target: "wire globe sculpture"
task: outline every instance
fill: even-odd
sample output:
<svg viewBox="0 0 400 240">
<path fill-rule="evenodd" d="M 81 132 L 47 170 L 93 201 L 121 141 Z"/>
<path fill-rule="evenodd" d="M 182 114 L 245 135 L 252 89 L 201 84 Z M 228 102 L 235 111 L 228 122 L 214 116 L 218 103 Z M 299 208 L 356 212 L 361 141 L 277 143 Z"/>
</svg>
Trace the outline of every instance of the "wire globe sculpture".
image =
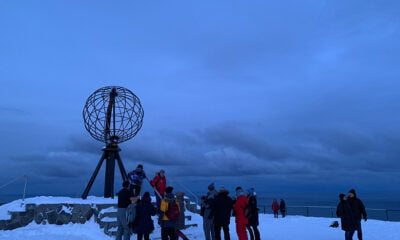
<svg viewBox="0 0 400 240">
<path fill-rule="evenodd" d="M 83 110 L 83 116 L 85 127 L 92 137 L 101 142 L 118 144 L 133 138 L 141 128 L 143 123 L 144 112 L 139 99 L 132 91 L 123 87 L 115 86 L 107 86 L 99 89 L 89 96 Z"/>
</svg>

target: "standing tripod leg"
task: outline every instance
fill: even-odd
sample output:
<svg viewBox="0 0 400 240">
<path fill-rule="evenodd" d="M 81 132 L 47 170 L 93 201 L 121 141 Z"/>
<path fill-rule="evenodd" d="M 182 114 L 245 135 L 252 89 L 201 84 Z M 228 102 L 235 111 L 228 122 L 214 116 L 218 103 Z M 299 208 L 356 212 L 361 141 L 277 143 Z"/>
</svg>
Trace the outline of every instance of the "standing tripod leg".
<svg viewBox="0 0 400 240">
<path fill-rule="evenodd" d="M 115 163 L 115 152 L 111 152 L 111 153 L 106 161 L 105 181 L 104 190 L 104 197 L 106 198 L 110 197 L 113 198 L 114 196 L 114 183 Z"/>
<path fill-rule="evenodd" d="M 107 156 L 106 157 L 106 152 L 104 152 L 96 167 L 95 171 L 93 173 L 91 178 L 82 195 L 82 199 L 86 199 L 91 188 L 98 173 L 101 167 L 104 160 Z"/>
<path fill-rule="evenodd" d="M 118 163 L 118 164 L 121 174 L 123 181 L 129 180 L 128 179 L 128 178 L 125 168 L 118 152 L 114 155 L 116 155 L 116 159 Z"/>
</svg>

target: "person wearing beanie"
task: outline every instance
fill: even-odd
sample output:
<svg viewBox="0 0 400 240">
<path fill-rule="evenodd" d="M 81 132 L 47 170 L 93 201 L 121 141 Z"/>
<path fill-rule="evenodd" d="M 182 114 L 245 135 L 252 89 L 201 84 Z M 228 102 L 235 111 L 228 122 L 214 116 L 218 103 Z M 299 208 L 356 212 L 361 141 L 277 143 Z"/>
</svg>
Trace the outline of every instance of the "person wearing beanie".
<svg viewBox="0 0 400 240">
<path fill-rule="evenodd" d="M 272 209 L 274 214 L 274 218 L 278 218 L 278 212 L 280 208 L 279 204 L 277 200 L 278 199 L 273 199 L 272 206 L 271 204 L 271 209 Z"/>
<path fill-rule="evenodd" d="M 340 194 L 339 197 L 340 202 L 339 203 L 337 207 L 336 214 L 341 220 L 341 222 L 342 230 L 345 231 L 345 240 L 352 240 L 352 238 L 356 229 L 356 221 L 354 217 L 353 213 L 347 198 L 344 194 Z"/>
<path fill-rule="evenodd" d="M 242 188 L 237 186 L 236 191 L 236 201 L 233 207 L 233 209 L 235 214 L 236 230 L 238 237 L 239 240 L 248 240 L 246 229 L 247 223 L 248 225 L 248 220 L 245 214 L 245 210 L 247 205 L 248 205 L 248 199 L 245 195 Z"/>
<path fill-rule="evenodd" d="M 177 240 L 180 238 L 184 240 L 188 240 L 187 236 L 181 231 L 185 229 L 185 213 L 184 192 L 179 191 L 175 193 L 176 199 L 177 203 L 178 201 L 180 211 L 179 212 L 179 217 L 177 221 L 176 231 L 177 239 Z"/>
<path fill-rule="evenodd" d="M 177 236 L 176 235 L 176 228 L 180 210 L 179 205 L 179 204 L 175 198 L 174 194 L 172 193 L 173 189 L 173 187 L 169 186 L 165 189 L 165 197 L 162 199 L 160 209 L 162 213 L 162 217 L 160 225 L 161 225 L 161 234 L 162 240 L 176 240 Z"/>
<path fill-rule="evenodd" d="M 254 195 L 254 190 L 251 188 L 250 188 L 246 190 L 247 194 L 247 197 L 250 197 Z"/>
<path fill-rule="evenodd" d="M 210 191 L 214 191 L 215 189 L 214 183 L 211 183 L 208 187 L 209 192 Z"/>
<path fill-rule="evenodd" d="M 366 222 L 367 220 L 367 214 L 363 202 L 357 197 L 355 189 L 350 189 L 348 193 L 348 201 L 353 213 L 356 223 L 356 228 L 357 232 L 358 240 L 362 240 L 362 234 L 361 221 L 362 217 Z"/>
<path fill-rule="evenodd" d="M 256 196 L 257 196 L 256 192 L 255 191 L 255 187 L 254 186 L 250 188 L 253 190 L 253 195 Z"/>
<path fill-rule="evenodd" d="M 248 213 L 246 217 L 248 218 L 248 222 L 247 229 L 249 233 L 250 237 L 251 240 L 260 240 L 260 234 L 258 228 L 259 222 L 259 218 L 257 204 L 257 199 L 255 194 L 254 196 L 254 190 L 250 188 L 250 189 L 247 190 L 247 195 L 249 203 L 248 204 Z"/>
<path fill-rule="evenodd" d="M 239 196 L 245 195 L 242 188 L 241 187 L 237 187 L 235 190 L 236 194 L 237 199 Z"/>
<path fill-rule="evenodd" d="M 161 199 L 163 198 L 165 194 L 165 190 L 167 185 L 167 181 L 165 176 L 165 172 L 162 168 L 159 172 L 157 172 L 155 177 L 150 182 L 151 186 L 155 189 L 156 202 L 158 211 L 160 212 Z M 156 192 L 156 191 L 159 193 L 158 195 Z"/>
<path fill-rule="evenodd" d="M 124 240 L 129 240 L 130 236 L 130 230 L 128 226 L 127 217 L 128 217 L 128 213 L 127 209 L 133 199 L 134 199 L 132 193 L 129 189 L 129 181 L 124 181 L 122 185 L 123 188 L 117 193 L 118 197 L 118 203 L 117 222 L 118 224 L 116 240 L 122 240 L 122 236 Z"/>
<path fill-rule="evenodd" d="M 146 177 L 146 175 L 141 164 L 139 164 L 136 169 L 128 173 L 128 177 L 130 181 L 130 189 L 135 197 L 140 196 L 141 189 L 143 181 Z"/>
<path fill-rule="evenodd" d="M 233 201 L 231 197 L 229 197 L 229 191 L 224 188 L 225 187 L 220 187 L 217 195 L 214 200 L 214 203 L 212 207 L 212 213 L 211 213 L 214 218 L 213 225 L 214 225 L 215 237 L 216 240 L 221 240 L 221 228 L 223 229 L 224 235 L 224 240 L 230 240 L 229 226 L 230 222 L 231 213 L 233 204 Z"/>
<path fill-rule="evenodd" d="M 149 240 L 149 236 L 154 230 L 154 224 L 152 218 L 150 217 L 156 215 L 156 209 L 151 202 L 150 192 L 145 192 L 142 197 L 141 201 L 136 205 L 136 217 L 135 219 L 136 223 L 133 228 L 132 231 L 133 233 L 137 234 L 137 240 L 142 240 L 144 237 L 144 240 Z"/>
<path fill-rule="evenodd" d="M 211 183 L 208 187 L 208 191 L 206 195 L 206 199 L 204 205 L 203 227 L 203 229 L 205 236 L 205 240 L 215 240 L 215 233 L 214 228 L 213 221 L 214 216 L 212 214 L 212 208 L 215 196 L 217 195 L 217 193 L 215 189 L 214 183 Z"/>
<path fill-rule="evenodd" d="M 283 219 L 286 215 L 286 204 L 283 198 L 282 200 L 281 198 L 280 203 L 280 211 Z"/>
</svg>

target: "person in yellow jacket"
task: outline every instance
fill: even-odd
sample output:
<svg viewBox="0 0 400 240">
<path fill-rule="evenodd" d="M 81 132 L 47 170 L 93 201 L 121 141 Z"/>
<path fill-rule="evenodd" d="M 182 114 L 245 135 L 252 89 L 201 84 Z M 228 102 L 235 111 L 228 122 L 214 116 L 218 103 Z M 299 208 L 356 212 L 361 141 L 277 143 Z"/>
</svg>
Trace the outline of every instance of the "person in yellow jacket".
<svg viewBox="0 0 400 240">
<path fill-rule="evenodd" d="M 177 236 L 176 235 L 176 229 L 179 216 L 179 210 L 180 212 L 179 204 L 176 200 L 172 192 L 174 188 L 170 186 L 166 188 L 165 193 L 166 193 L 164 198 L 162 199 L 160 209 L 162 213 L 161 226 L 161 234 L 162 240 L 175 240 Z"/>
</svg>

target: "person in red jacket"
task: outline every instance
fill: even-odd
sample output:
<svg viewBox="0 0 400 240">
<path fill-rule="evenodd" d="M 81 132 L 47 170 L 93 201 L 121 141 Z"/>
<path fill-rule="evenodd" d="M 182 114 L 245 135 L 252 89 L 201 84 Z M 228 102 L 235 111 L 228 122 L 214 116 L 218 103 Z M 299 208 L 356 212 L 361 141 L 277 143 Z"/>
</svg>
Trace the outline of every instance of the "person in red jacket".
<svg viewBox="0 0 400 240">
<path fill-rule="evenodd" d="M 235 215 L 236 229 L 238 237 L 239 240 L 248 240 L 247 232 L 246 231 L 246 227 L 248 223 L 248 219 L 245 215 L 245 210 L 248 204 L 248 199 L 245 195 L 242 188 L 237 186 L 236 190 L 236 194 L 237 198 L 233 208 Z"/>
<path fill-rule="evenodd" d="M 165 192 L 165 191 L 167 184 L 164 170 L 160 170 L 156 175 L 152 181 L 150 181 L 150 183 L 155 190 L 161 195 L 161 197 L 156 193 L 155 193 L 157 205 L 157 208 L 159 211 L 161 203 L 161 199 L 162 198 L 164 198 Z"/>
<path fill-rule="evenodd" d="M 274 218 L 278 218 L 278 212 L 280 208 L 279 204 L 276 199 L 274 199 L 271 208 L 272 206 L 272 209 L 274 213 Z"/>
</svg>

